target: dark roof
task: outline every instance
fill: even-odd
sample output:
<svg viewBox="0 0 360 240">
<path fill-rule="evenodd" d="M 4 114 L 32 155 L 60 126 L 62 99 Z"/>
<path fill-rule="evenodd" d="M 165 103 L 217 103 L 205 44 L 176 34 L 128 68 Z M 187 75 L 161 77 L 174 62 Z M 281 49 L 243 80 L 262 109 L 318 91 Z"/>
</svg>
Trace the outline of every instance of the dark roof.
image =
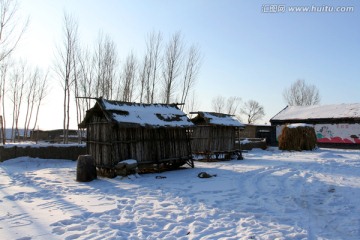
<svg viewBox="0 0 360 240">
<path fill-rule="evenodd" d="M 102 114 L 108 122 L 110 122 L 121 125 L 155 127 L 182 127 L 193 126 L 192 122 L 189 119 L 184 112 L 179 109 L 176 104 L 151 104 L 135 103 L 116 101 L 111 101 L 100 98 L 97 99 L 94 107 L 87 111 L 86 115 L 82 123 L 79 124 L 79 127 L 84 128 L 90 120 L 92 116 Z"/>
</svg>

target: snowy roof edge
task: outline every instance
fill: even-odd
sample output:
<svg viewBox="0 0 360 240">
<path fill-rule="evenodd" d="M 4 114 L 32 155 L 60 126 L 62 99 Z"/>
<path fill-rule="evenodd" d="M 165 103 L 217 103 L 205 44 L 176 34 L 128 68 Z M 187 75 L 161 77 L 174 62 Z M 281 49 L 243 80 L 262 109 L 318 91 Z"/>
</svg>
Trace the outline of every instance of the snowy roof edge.
<svg viewBox="0 0 360 240">
<path fill-rule="evenodd" d="M 193 124 L 184 112 L 179 109 L 176 104 L 160 104 L 162 103 L 147 104 L 130 102 L 107 100 L 102 98 L 98 98 L 94 107 L 90 109 L 87 114 L 92 115 L 91 110 L 98 106 L 103 113 L 107 121 L 122 125 L 134 126 L 149 127 L 189 127 L 193 126 Z M 85 122 L 80 124 L 84 126 Z M 85 118 L 83 122 L 87 119 Z"/>
<path fill-rule="evenodd" d="M 311 121 L 332 120 L 330 121 L 350 119 L 354 120 L 358 119 L 360 122 L 360 103 L 356 103 L 346 104 L 342 104 L 319 105 L 305 106 L 287 106 L 270 119 L 270 122 L 276 123 L 274 122 L 293 121 Z"/>
</svg>

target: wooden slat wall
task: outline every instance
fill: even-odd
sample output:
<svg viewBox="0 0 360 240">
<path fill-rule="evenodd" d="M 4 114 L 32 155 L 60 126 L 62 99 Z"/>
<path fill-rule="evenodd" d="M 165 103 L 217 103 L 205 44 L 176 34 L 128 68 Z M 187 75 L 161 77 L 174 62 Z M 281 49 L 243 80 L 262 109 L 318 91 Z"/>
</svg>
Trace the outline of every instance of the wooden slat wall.
<svg viewBox="0 0 360 240">
<path fill-rule="evenodd" d="M 235 131 L 234 127 L 218 126 L 197 126 L 193 131 L 192 135 L 191 146 L 193 152 L 195 153 L 213 151 L 227 151 L 234 150 L 235 146 Z"/>
<path fill-rule="evenodd" d="M 187 129 L 181 128 L 120 128 L 116 132 L 116 140 L 114 143 L 115 152 L 117 153 L 117 161 L 128 159 L 135 159 L 140 162 L 153 162 L 155 163 L 162 160 L 173 158 L 178 158 L 190 156 L 191 152 L 189 148 L 189 140 L 185 130 Z"/>
<path fill-rule="evenodd" d="M 151 162 L 156 163 L 161 160 L 186 158 L 191 156 L 190 140 L 185 128 L 156 128 L 130 127 L 119 127 L 107 122 L 104 118 L 94 116 L 88 126 L 87 131 L 88 137 L 87 141 L 88 149 L 88 153 L 94 157 L 98 167 L 112 168 L 117 162 L 128 159 L 135 159 L 139 162 Z"/>
<path fill-rule="evenodd" d="M 88 125 L 87 132 L 88 139 L 87 140 L 88 149 L 88 153 L 94 157 L 97 166 L 112 166 L 112 157 L 111 153 L 112 149 L 111 138 L 111 125 L 103 119 L 99 117 L 93 117 L 92 122 Z"/>
</svg>

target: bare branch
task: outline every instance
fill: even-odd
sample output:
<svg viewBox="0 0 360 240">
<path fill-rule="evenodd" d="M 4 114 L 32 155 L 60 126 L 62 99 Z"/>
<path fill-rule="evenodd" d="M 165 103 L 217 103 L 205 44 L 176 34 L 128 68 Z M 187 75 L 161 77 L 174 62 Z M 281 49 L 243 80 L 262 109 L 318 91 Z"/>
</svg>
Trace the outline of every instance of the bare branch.
<svg viewBox="0 0 360 240">
<path fill-rule="evenodd" d="M 241 113 L 245 115 L 247 118 L 248 123 L 250 124 L 254 123 L 263 118 L 265 114 L 263 106 L 260 105 L 257 101 L 253 100 L 248 100 L 244 105 L 242 111 L 241 109 Z"/>
<path fill-rule="evenodd" d="M 93 67 L 95 70 L 94 77 L 94 82 L 95 82 L 93 91 L 96 97 L 103 97 L 108 99 L 112 99 L 116 76 L 117 76 L 118 59 L 117 58 L 116 46 L 112 39 L 107 35 L 104 36 L 102 32 L 99 33 L 98 41 L 96 46 L 95 53 L 93 60 Z"/>
<path fill-rule="evenodd" d="M 213 111 L 217 112 L 218 113 L 224 113 L 225 109 L 225 99 L 224 97 L 219 95 L 219 96 L 216 97 L 212 99 L 212 107 Z"/>
<path fill-rule="evenodd" d="M 239 97 L 238 97 L 232 96 L 234 97 L 229 97 L 226 102 L 226 106 L 227 114 L 234 115 L 236 115 L 237 112 L 241 102 L 241 98 Z"/>
<path fill-rule="evenodd" d="M 17 17 L 18 5 L 17 0 L 0 0 L 0 42 L 0 62 L 4 60 L 7 57 L 11 55 L 17 46 L 22 37 L 26 30 L 30 19 L 23 21 Z"/>
<path fill-rule="evenodd" d="M 180 73 L 181 62 L 183 51 L 183 45 L 181 33 L 178 32 L 173 35 L 168 44 L 165 50 L 164 56 L 163 81 L 163 102 L 169 104 L 175 91 L 176 85 L 176 80 Z"/>
<path fill-rule="evenodd" d="M 286 103 L 291 106 L 306 106 L 318 104 L 320 103 L 320 96 L 319 91 L 316 87 L 315 85 L 309 85 L 303 80 L 296 80 L 290 87 L 290 88 L 284 90 L 283 95 L 283 97 Z"/>
<path fill-rule="evenodd" d="M 199 47 L 198 47 L 194 45 L 189 48 L 185 62 L 185 66 L 184 70 L 183 77 L 180 102 L 184 102 L 185 103 L 187 99 L 189 91 L 193 88 L 196 82 L 197 76 L 199 72 L 201 64 L 201 58 L 202 58 Z M 184 107 L 185 106 L 182 106 L 182 111 Z"/>
<path fill-rule="evenodd" d="M 122 89 L 122 101 L 126 101 L 131 102 L 133 99 L 134 95 L 134 91 L 136 75 L 137 66 L 136 59 L 133 53 L 131 52 L 126 59 L 125 63 L 124 63 L 122 79 L 123 80 Z"/>
<path fill-rule="evenodd" d="M 64 113 L 63 111 L 64 118 L 63 122 L 64 136 L 64 143 L 68 143 L 68 137 L 70 117 L 70 100 L 71 86 L 75 81 L 77 76 L 76 67 L 77 46 L 78 36 L 77 38 L 78 25 L 76 21 L 68 14 L 64 13 L 64 21 L 63 36 L 64 34 L 63 44 L 58 50 L 57 61 L 55 66 L 55 70 L 59 77 L 59 80 L 62 85 L 64 93 Z"/>
<path fill-rule="evenodd" d="M 146 51 L 139 70 L 140 94 L 140 102 L 152 103 L 155 102 L 156 90 L 156 86 L 158 83 L 159 73 L 159 69 L 161 66 L 160 57 L 162 49 L 162 36 L 161 32 L 156 32 L 154 31 L 147 35 L 146 42 Z"/>
</svg>

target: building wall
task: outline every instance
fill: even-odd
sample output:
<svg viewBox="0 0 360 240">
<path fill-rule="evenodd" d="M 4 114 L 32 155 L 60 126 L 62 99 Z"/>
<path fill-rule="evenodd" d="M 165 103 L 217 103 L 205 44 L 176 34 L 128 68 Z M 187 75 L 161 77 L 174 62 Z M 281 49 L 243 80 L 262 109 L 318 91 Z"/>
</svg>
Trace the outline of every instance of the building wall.
<svg viewBox="0 0 360 240">
<path fill-rule="evenodd" d="M 185 128 L 148 128 L 138 127 L 136 128 L 122 128 L 114 129 L 113 133 L 114 145 L 114 151 L 116 160 L 136 159 L 140 163 L 147 163 L 151 162 L 155 163 L 165 161 L 179 159 L 188 159 L 191 155 L 189 138 Z"/>
<path fill-rule="evenodd" d="M 269 145 L 274 146 L 278 143 L 276 143 L 275 132 L 275 127 L 274 127 L 270 125 L 246 125 L 244 129 L 239 131 L 239 136 L 241 139 L 248 138 L 253 138 L 266 139 L 266 144 Z"/>
<path fill-rule="evenodd" d="M 235 135 L 236 132 L 234 127 L 222 126 L 205 126 L 199 125 L 193 129 L 193 132 L 191 136 L 191 147 L 193 152 L 196 153 L 212 151 L 231 151 L 235 149 L 236 136 Z"/>
<path fill-rule="evenodd" d="M 113 166 L 115 163 L 113 152 L 112 141 L 112 135 L 113 131 L 112 130 L 111 125 L 105 122 L 101 122 L 101 119 L 94 118 L 94 124 L 90 124 L 87 128 L 87 150 L 90 155 L 94 157 L 96 166 Z"/>
<path fill-rule="evenodd" d="M 88 133 L 87 146 L 89 154 L 93 156 L 97 166 L 110 168 L 114 166 L 120 161 L 131 159 L 137 160 L 139 164 L 148 163 L 154 163 L 179 159 L 188 159 L 191 155 L 189 138 L 185 128 L 156 128 L 134 127 L 118 127 L 104 122 L 88 125 Z"/>
<path fill-rule="evenodd" d="M 239 137 L 242 138 L 256 138 L 256 125 L 246 125 L 244 129 L 239 132 Z"/>
<path fill-rule="evenodd" d="M 360 144 L 360 124 L 356 123 L 352 124 L 348 123 L 333 124 L 329 124 L 324 123 L 324 124 L 313 124 L 317 137 L 317 143 L 324 143 L 345 144 Z M 280 135 L 282 130 L 285 125 L 277 125 L 276 128 L 276 140 Z"/>
</svg>

